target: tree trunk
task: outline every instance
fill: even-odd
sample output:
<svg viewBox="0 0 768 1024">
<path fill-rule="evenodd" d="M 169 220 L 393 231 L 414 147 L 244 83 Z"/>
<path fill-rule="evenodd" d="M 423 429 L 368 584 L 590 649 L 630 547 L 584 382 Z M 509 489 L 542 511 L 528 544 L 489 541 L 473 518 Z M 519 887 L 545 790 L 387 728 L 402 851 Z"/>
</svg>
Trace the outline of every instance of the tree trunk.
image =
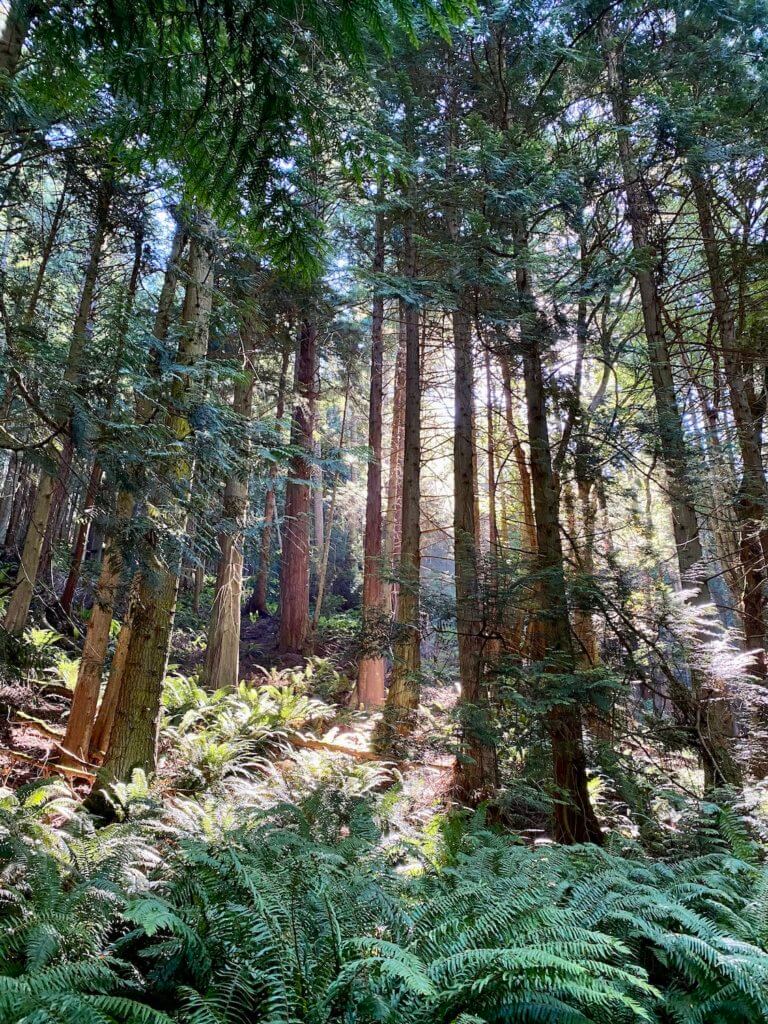
<svg viewBox="0 0 768 1024">
<path fill-rule="evenodd" d="M 604 20 L 600 29 L 607 72 L 608 92 L 617 131 L 617 143 L 633 245 L 639 260 L 635 275 L 638 282 L 660 438 L 660 448 L 667 479 L 677 556 L 682 584 L 694 590 L 694 605 L 710 604 L 711 598 L 708 582 L 703 573 L 703 553 L 696 510 L 691 497 L 691 481 L 683 423 L 677 400 L 670 357 L 662 320 L 662 305 L 658 282 L 663 272 L 662 257 L 653 239 L 654 222 L 657 218 L 655 201 L 642 175 L 633 150 L 630 134 L 632 114 L 616 45 L 610 38 L 609 26 Z M 692 702 L 688 713 L 680 708 L 689 720 L 687 724 L 699 748 L 708 784 L 736 783 L 740 772 L 728 749 L 728 738 L 723 736 L 717 704 L 706 699 L 704 681 L 699 672 L 692 672 Z"/>
<path fill-rule="evenodd" d="M 123 570 L 121 535 L 133 512 L 135 500 L 131 492 L 120 489 L 115 502 L 115 525 L 108 538 L 87 630 L 64 745 L 65 749 L 75 752 L 89 750 L 92 755 L 106 750 L 122 678 L 122 670 L 129 637 L 125 624 L 121 630 L 104 697 L 95 724 L 93 714 L 98 700 L 103 670 L 108 648 L 111 625 Z M 175 234 L 159 300 L 153 335 L 160 343 L 166 339 L 179 275 L 178 261 L 186 240 L 186 229 L 179 226 Z M 136 396 L 136 417 L 138 423 L 147 423 L 154 414 L 154 406 L 144 397 Z"/>
<path fill-rule="evenodd" d="M 486 345 L 484 354 L 486 385 L 486 433 L 487 488 L 489 509 L 489 548 L 492 563 L 499 558 L 499 529 L 497 507 L 497 485 L 495 424 L 494 420 L 495 408 L 495 399 L 493 381 L 491 369 L 491 355 L 490 350 Z"/>
<path fill-rule="evenodd" d="M 385 701 L 385 662 L 381 649 L 381 634 L 387 619 L 385 588 L 382 579 L 382 550 L 381 479 L 383 394 L 384 314 L 384 300 L 374 279 L 374 292 L 371 331 L 371 356 L 368 435 L 369 457 L 367 469 L 366 512 L 363 548 L 364 558 L 362 612 L 361 658 L 358 671 L 357 701 L 365 707 L 376 707 Z M 374 258 L 372 268 L 375 275 L 383 272 L 385 259 L 384 216 L 379 212 L 376 217 Z"/>
<path fill-rule="evenodd" d="M 149 773 L 155 771 L 162 691 L 175 612 L 181 563 L 180 550 L 168 561 L 163 560 L 157 536 L 151 534 L 146 537 L 150 553 L 148 565 L 137 573 L 132 590 L 130 612 L 127 624 L 129 635 L 109 746 L 96 784 L 102 788 L 118 780 L 128 780 L 133 769 L 138 767 Z M 194 368 L 206 356 L 213 289 L 213 266 L 209 222 L 202 217 L 190 247 L 187 284 L 181 318 L 182 328 L 176 360 L 180 367 Z M 188 409 L 198 387 L 191 375 L 180 370 L 174 379 L 165 423 L 172 435 L 181 443 L 189 437 L 193 429 L 188 418 Z M 188 454 L 183 450 L 168 470 L 185 489 L 191 487 L 193 467 Z M 183 533 L 185 525 L 183 514 L 178 524 L 179 532 Z"/>
<path fill-rule="evenodd" d="M 454 555 L 459 673 L 461 689 L 462 748 L 456 766 L 456 787 L 462 798 L 475 804 L 497 786 L 496 752 L 491 736 L 487 687 L 484 680 L 481 595 L 478 575 L 476 461 L 473 425 L 473 356 L 470 317 L 463 304 L 453 314 L 455 406 L 454 463 Z"/>
<path fill-rule="evenodd" d="M 0 34 L 0 78 L 4 77 L 10 80 L 15 75 L 18 65 L 21 53 L 32 19 L 36 16 L 38 4 L 29 0 L 10 0 L 4 22 Z"/>
<path fill-rule="evenodd" d="M 98 459 L 94 461 L 84 497 L 77 534 L 70 561 L 70 567 L 67 579 L 59 603 L 62 611 L 66 616 L 70 613 L 77 585 L 90 527 L 90 518 L 98 493 L 102 475 L 102 469 Z"/>
<path fill-rule="evenodd" d="M 6 548 L 13 505 L 18 490 L 22 461 L 20 453 L 13 452 L 10 458 L 3 486 L 3 493 L 0 502 L 0 546 Z"/>
<path fill-rule="evenodd" d="M 57 476 L 42 471 L 31 519 L 25 540 L 20 566 L 13 592 L 6 611 L 4 626 L 9 633 L 21 635 L 26 625 L 54 504 L 54 495 L 68 477 L 73 450 L 71 434 L 69 429 L 65 436 Z M 66 387 L 76 388 L 82 377 L 85 349 L 88 337 L 88 324 L 106 235 L 113 192 L 112 179 L 105 177 L 100 188 L 93 236 L 63 377 Z M 58 419 L 67 420 L 71 415 L 71 406 L 57 409 Z"/>
<path fill-rule="evenodd" d="M 333 483 L 323 545 L 318 564 L 317 592 L 311 627 L 313 637 L 316 630 L 321 616 L 327 580 L 327 573 L 338 489 L 338 476 L 336 476 Z M 347 421 L 351 375 L 348 373 L 345 390 L 343 410 L 339 438 L 339 449 L 343 452 L 345 437 L 345 429 Z"/>
<path fill-rule="evenodd" d="M 96 501 L 102 477 L 102 470 L 98 457 L 94 461 L 84 496 L 79 525 L 70 561 L 70 568 L 59 605 L 61 611 L 65 616 L 69 614 L 77 585 L 91 525 L 91 513 Z M 118 339 L 111 378 L 107 387 L 108 392 L 105 412 L 106 416 L 111 412 L 115 398 L 125 350 L 126 335 L 140 277 L 143 252 L 144 231 L 142 226 L 135 232 L 134 243 L 134 257 L 127 285 L 124 305 L 121 311 Z"/>
<path fill-rule="evenodd" d="M 265 496 L 264 516 L 259 547 L 259 563 L 253 592 L 244 609 L 245 614 L 257 613 L 261 617 L 269 617 L 268 602 L 269 579 L 272 553 L 272 535 L 277 513 L 277 503 L 276 484 L 278 473 L 277 463 L 272 463 L 269 472 L 269 480 Z M 290 349 L 286 344 L 283 349 L 276 404 L 276 419 L 279 425 L 283 418 L 287 377 L 290 355 Z"/>
<path fill-rule="evenodd" d="M 313 443 L 314 460 L 311 470 L 313 515 L 313 539 L 315 559 L 319 567 L 325 543 L 324 484 L 324 475 L 320 462 L 322 458 L 322 448 L 319 438 Z"/>
<path fill-rule="evenodd" d="M 653 238 L 654 200 L 642 176 L 632 148 L 630 133 L 632 117 L 622 77 L 617 50 L 607 38 L 607 27 L 602 25 L 609 95 L 617 132 L 617 142 L 633 246 L 639 260 L 635 275 L 638 282 L 659 431 L 660 447 L 668 482 L 675 543 L 683 586 L 695 588 L 697 603 L 707 603 L 710 599 L 708 584 L 702 573 L 703 556 L 696 510 L 690 496 L 691 487 L 683 423 L 677 400 L 670 357 L 662 320 L 662 305 L 657 279 L 663 270 Z"/>
<path fill-rule="evenodd" d="M 512 403 L 511 370 L 508 356 L 503 352 L 498 354 L 502 371 L 505 417 L 509 440 L 511 445 L 517 471 L 519 490 L 523 516 L 521 534 L 521 548 L 526 555 L 535 555 L 537 550 L 536 529 L 530 473 L 528 462 L 518 431 Z"/>
<path fill-rule="evenodd" d="M 36 490 L 31 464 L 22 456 L 20 460 L 19 474 L 16 491 L 13 497 L 4 545 L 4 550 L 8 553 L 17 553 L 24 536 L 20 536 L 23 524 L 27 518 L 27 510 L 31 502 L 32 493 Z"/>
<path fill-rule="evenodd" d="M 296 367 L 296 401 L 292 418 L 291 445 L 298 452 L 292 457 L 286 491 L 280 584 L 280 614 L 279 653 L 300 653 L 306 642 L 309 626 L 310 538 L 311 506 L 311 460 L 314 411 L 317 333 L 314 324 L 304 320 L 300 328 Z"/>
<path fill-rule="evenodd" d="M 544 676 L 554 675 L 553 685 L 562 686 L 561 678 L 574 675 L 574 663 L 560 534 L 558 494 L 553 471 L 541 360 L 541 342 L 547 335 L 547 325 L 536 308 L 529 273 L 523 265 L 517 265 L 516 282 L 521 309 L 520 325 L 531 459 L 531 481 L 536 524 L 540 606 L 539 612 Z M 547 724 L 552 749 L 555 809 L 555 839 L 564 843 L 602 842 L 601 832 L 589 798 L 580 709 L 574 694 L 558 700 L 553 694 L 553 706 L 547 714 Z M 522 253 L 525 242 L 519 235 L 516 241 L 518 252 Z"/>
<path fill-rule="evenodd" d="M 402 500 L 399 570 L 399 589 L 393 664 L 390 687 L 387 696 L 383 723 L 376 742 L 383 750 L 392 745 L 396 735 L 407 735 L 413 727 L 420 696 L 420 539 L 421 395 L 419 309 L 411 303 L 404 303 L 405 334 L 405 366 Z M 414 279 L 416 275 L 416 251 L 413 235 L 413 221 L 410 213 L 404 226 L 404 270 L 407 277 Z"/>
<path fill-rule="evenodd" d="M 702 238 L 719 335 L 722 364 L 729 391 L 742 464 L 742 474 L 735 507 L 740 529 L 739 554 L 744 579 L 743 600 L 744 622 L 747 649 L 755 655 L 750 669 L 763 680 L 768 676 L 768 663 L 765 646 L 768 629 L 768 535 L 762 525 L 768 510 L 768 487 L 762 453 L 762 440 L 757 418 L 753 413 L 743 369 L 735 315 L 726 282 L 716 235 L 708 185 L 700 170 L 690 165 L 689 170 Z"/>
<path fill-rule="evenodd" d="M 227 524 L 226 529 L 220 532 L 218 540 L 220 553 L 214 598 L 209 625 L 205 670 L 205 682 L 213 689 L 235 689 L 239 678 L 239 660 L 244 537 L 248 510 L 248 473 L 241 471 L 232 473 L 226 481 L 223 498 L 223 517 Z M 257 343 L 256 323 L 248 316 L 243 330 L 244 340 L 243 368 L 247 379 L 237 381 L 234 387 L 233 410 L 242 421 L 246 435 L 252 418 L 254 382 L 253 365 Z M 250 444 L 246 441 L 243 460 L 247 466 L 250 452 Z"/>
<path fill-rule="evenodd" d="M 68 757 L 66 752 L 62 757 L 62 764 L 76 764 L 76 759 L 88 761 L 94 753 L 103 749 L 101 734 L 97 744 L 91 746 L 105 655 L 108 646 L 114 606 L 122 574 L 122 556 L 117 538 L 114 534 L 110 539 L 105 556 L 86 634 L 78 672 L 78 676 L 62 745 L 64 751 L 73 754 L 74 758 Z M 130 519 L 134 499 L 124 491 L 118 495 L 116 515 L 120 523 Z M 104 722 L 99 732 L 103 733 Z"/>
<path fill-rule="evenodd" d="M 405 324 L 405 305 L 401 300 L 399 307 L 398 347 L 396 356 L 393 387 L 392 419 L 389 458 L 389 467 L 387 493 L 387 504 L 384 535 L 384 563 L 387 574 L 392 577 L 399 562 L 401 543 L 403 462 L 404 455 L 403 444 L 405 408 L 405 363 L 406 347 Z M 389 587 L 392 614 L 396 614 L 398 587 L 394 579 Z"/>
</svg>

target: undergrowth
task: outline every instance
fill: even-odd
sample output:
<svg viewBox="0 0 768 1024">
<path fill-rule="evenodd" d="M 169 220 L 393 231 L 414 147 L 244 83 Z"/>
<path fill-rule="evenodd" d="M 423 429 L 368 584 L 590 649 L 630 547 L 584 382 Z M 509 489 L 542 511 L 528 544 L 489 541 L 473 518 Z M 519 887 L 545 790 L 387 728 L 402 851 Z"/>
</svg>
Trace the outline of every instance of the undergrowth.
<svg viewBox="0 0 768 1024">
<path fill-rule="evenodd" d="M 385 801 L 374 799 L 363 785 L 344 787 L 335 779 L 315 784 L 300 800 L 247 810 L 218 799 L 176 797 L 100 829 L 57 782 L 5 793 L 0 801 L 0 1021 L 9 1024 L 103 1024 L 113 1022 L 208 1024 L 355 1022 L 359 1024 L 478 1024 L 485 1021 L 726 1024 L 765 1020 L 768 1012 L 768 879 L 760 848 L 734 813 L 709 809 L 697 856 L 674 847 L 652 860 L 625 839 L 613 837 L 606 848 L 529 847 L 487 827 L 481 816 L 438 816 L 415 842 L 388 832 Z"/>
</svg>

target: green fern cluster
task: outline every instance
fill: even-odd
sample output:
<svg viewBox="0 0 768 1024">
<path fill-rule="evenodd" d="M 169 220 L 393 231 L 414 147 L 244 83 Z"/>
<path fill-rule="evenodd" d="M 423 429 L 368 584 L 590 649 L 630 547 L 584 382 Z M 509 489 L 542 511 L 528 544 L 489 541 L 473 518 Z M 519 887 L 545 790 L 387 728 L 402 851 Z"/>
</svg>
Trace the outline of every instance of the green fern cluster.
<svg viewBox="0 0 768 1024">
<path fill-rule="evenodd" d="M 323 785 L 303 801 L 214 821 L 193 801 L 175 801 L 160 819 L 120 824 L 100 830 L 53 785 L 2 799 L 0 820 L 0 1023 L 17 1024 L 177 1021 L 181 1024 L 437 1024 L 524 1022 L 726 1024 L 768 1019 L 768 878 L 735 818 L 722 819 L 722 843 L 732 836 L 747 860 L 722 851 L 678 860 L 651 860 L 632 847 L 530 848 L 475 821 L 449 818 L 421 844 L 382 835 L 372 800 Z"/>
<path fill-rule="evenodd" d="M 164 735 L 175 751 L 180 773 L 175 781 L 178 788 L 190 791 L 209 789 L 230 776 L 247 775 L 258 765 L 268 768 L 264 758 L 286 749 L 291 740 L 331 720 L 336 713 L 332 708 L 291 686 L 270 684 L 257 687 L 241 682 L 235 690 L 206 691 L 192 678 L 176 675 L 168 678 L 164 691 Z"/>
</svg>

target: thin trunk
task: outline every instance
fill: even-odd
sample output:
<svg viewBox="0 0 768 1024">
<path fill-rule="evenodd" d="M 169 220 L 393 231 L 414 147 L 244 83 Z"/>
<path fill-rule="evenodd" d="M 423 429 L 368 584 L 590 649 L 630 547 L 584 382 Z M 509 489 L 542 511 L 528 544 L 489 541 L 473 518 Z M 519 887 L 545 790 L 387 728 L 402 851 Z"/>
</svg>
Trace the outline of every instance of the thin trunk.
<svg viewBox="0 0 768 1024">
<path fill-rule="evenodd" d="M 325 536 L 318 567 L 318 576 L 317 593 L 311 626 L 311 634 L 315 633 L 321 616 L 326 584 L 330 550 L 338 489 L 338 476 L 335 476 L 332 488 L 331 498 L 325 530 Z M 342 417 L 339 440 L 339 450 L 343 451 L 348 410 L 350 385 L 350 375 L 348 375 L 346 384 Z"/>
<path fill-rule="evenodd" d="M 740 530 L 739 554 L 744 580 L 743 601 L 746 648 L 754 654 L 751 670 L 762 679 L 768 678 L 768 661 L 765 647 L 768 630 L 768 536 L 762 524 L 768 511 L 768 487 L 762 453 L 762 440 L 758 417 L 753 413 L 744 372 L 736 321 L 721 259 L 711 206 L 711 192 L 702 173 L 691 164 L 689 170 L 702 238 L 719 335 L 723 370 L 728 386 L 742 465 L 742 473 L 735 508 Z"/>
<path fill-rule="evenodd" d="M 510 362 L 506 353 L 500 350 L 497 354 L 502 371 L 502 383 L 504 399 L 504 410 L 508 436 L 517 472 L 517 488 L 522 516 L 520 532 L 521 566 L 524 573 L 532 569 L 537 551 L 536 527 L 529 464 L 519 433 L 514 413 Z M 537 640 L 532 635 L 538 627 L 536 618 L 529 615 L 528 600 L 519 598 L 515 601 L 512 616 L 504 615 L 509 624 L 505 632 L 505 646 L 510 655 L 519 656 Z M 530 629 L 526 640 L 526 623 Z"/>
<path fill-rule="evenodd" d="M 313 540 L 315 558 L 319 566 L 322 557 L 325 540 L 324 489 L 324 474 L 320 462 L 322 458 L 322 450 L 320 441 L 318 438 L 314 443 L 314 460 L 311 472 L 313 512 Z"/>
<path fill-rule="evenodd" d="M 395 576 L 395 568 L 399 562 L 401 545 L 403 460 L 404 456 L 403 444 L 405 409 L 405 363 L 406 347 L 405 324 L 405 305 L 400 301 L 399 309 L 398 347 L 396 357 L 393 387 L 392 419 L 390 444 L 386 515 L 384 537 L 384 569 L 391 578 Z M 391 613 L 396 615 L 398 590 L 397 584 L 393 578 L 390 588 Z"/>
<path fill-rule="evenodd" d="M 17 552 L 24 536 L 20 537 L 22 524 L 26 521 L 28 504 L 30 504 L 31 492 L 34 487 L 34 481 L 29 462 L 21 456 L 18 482 L 15 494 L 13 498 L 5 540 L 4 548 L 7 553 Z"/>
<path fill-rule="evenodd" d="M 90 527 L 91 517 L 98 493 L 102 475 L 102 468 L 97 458 L 93 464 L 86 490 L 80 515 L 80 521 L 75 542 L 70 561 L 70 567 L 67 579 L 59 602 L 61 609 L 65 615 L 69 615 L 77 585 Z"/>
<path fill-rule="evenodd" d="M 68 478 L 73 450 L 71 430 L 68 430 L 64 440 L 58 472 L 55 476 L 44 470 L 41 476 L 14 589 L 6 611 L 4 626 L 9 633 L 19 635 L 25 628 L 40 566 L 56 493 L 63 495 L 61 488 Z M 82 377 L 85 349 L 88 337 L 88 325 L 108 224 L 108 219 L 113 193 L 112 180 L 106 177 L 100 189 L 94 231 L 63 378 L 66 387 L 76 388 Z M 71 406 L 57 410 L 60 419 L 67 420 L 71 415 Z"/>
<path fill-rule="evenodd" d="M 382 524 L 381 503 L 382 475 L 381 471 L 382 447 L 384 325 L 384 300 L 374 281 L 374 294 L 372 311 L 368 443 L 370 451 L 367 472 L 365 532 L 363 545 L 364 559 L 362 606 L 361 658 L 358 669 L 357 701 L 365 707 L 376 707 L 385 701 L 385 661 L 382 653 L 381 634 L 387 622 L 386 593 L 382 578 Z M 385 259 L 384 214 L 378 213 L 376 217 L 374 258 L 372 267 L 374 274 L 383 272 Z"/>
<path fill-rule="evenodd" d="M 202 595 L 205 583 L 206 567 L 205 560 L 199 560 L 195 563 L 192 575 L 193 584 L 192 591 L 192 607 L 195 615 L 199 615 L 200 613 Z"/>
<path fill-rule="evenodd" d="M 542 648 L 540 655 L 544 663 L 544 683 L 550 675 L 554 686 L 558 686 L 563 676 L 573 676 L 574 665 L 560 532 L 558 495 L 552 462 L 542 369 L 541 345 L 548 329 L 535 304 L 529 273 L 525 266 L 519 264 L 515 276 L 521 309 L 520 325 L 531 459 L 531 479 L 536 524 Z M 601 842 L 601 831 L 589 798 L 580 708 L 573 698 L 555 699 L 546 717 L 553 758 L 555 839 L 564 843 Z M 515 243 L 521 255 L 526 241 L 519 234 Z"/>
<path fill-rule="evenodd" d="M 300 327 L 296 369 L 296 402 L 292 418 L 291 446 L 298 451 L 291 460 L 286 491 L 280 585 L 280 614 L 279 653 L 300 653 L 306 642 L 309 626 L 310 538 L 311 504 L 311 464 L 313 421 L 314 417 L 317 334 L 315 325 L 305 320 Z"/>
<path fill-rule="evenodd" d="M 499 558 L 499 530 L 497 506 L 497 481 L 494 414 L 495 410 L 495 399 L 493 381 L 491 370 L 491 357 L 490 350 L 486 346 L 485 351 L 486 400 L 486 434 L 487 487 L 489 508 L 489 549 L 492 560 Z"/>
<path fill-rule="evenodd" d="M 82 510 L 76 539 L 71 556 L 69 572 L 59 604 L 64 616 L 69 614 L 79 578 L 84 554 L 91 525 L 91 514 L 96 502 L 102 475 L 102 470 L 98 457 L 94 461 L 84 497 Z M 122 365 L 129 320 L 139 283 L 143 253 L 144 230 L 142 226 L 135 232 L 134 243 L 134 258 L 127 284 L 125 298 L 118 329 L 118 341 L 110 380 L 107 386 L 108 391 L 105 414 L 109 415 L 113 406 Z"/>
<path fill-rule="evenodd" d="M 21 455 L 17 452 L 12 452 L 3 485 L 3 493 L 0 502 L 0 546 L 7 547 L 7 540 L 14 501 L 18 489 L 22 463 Z"/>
<path fill-rule="evenodd" d="M 708 584 L 702 573 L 703 556 L 696 510 L 690 496 L 691 484 L 683 423 L 677 399 L 670 357 L 662 319 L 662 304 L 658 281 L 663 270 L 662 257 L 653 242 L 654 200 L 642 175 L 632 147 L 630 128 L 633 118 L 622 77 L 618 52 L 607 36 L 605 23 L 602 29 L 605 51 L 609 97 L 616 126 L 617 142 L 633 246 L 638 258 L 635 275 L 638 282 L 659 431 L 660 447 L 668 482 L 675 543 L 683 586 L 693 587 L 697 603 L 708 603 L 710 599 Z"/>
<path fill-rule="evenodd" d="M 453 314 L 455 407 L 454 462 L 454 556 L 459 674 L 461 689 L 462 748 L 456 766 L 456 785 L 461 797 L 475 804 L 497 786 L 498 781 L 495 746 L 490 739 L 488 691 L 484 678 L 482 609 L 478 570 L 476 456 L 473 425 L 473 355 L 470 317 L 465 307 L 461 305 Z"/>
<path fill-rule="evenodd" d="M 226 481 L 223 498 L 223 516 L 228 528 L 220 532 L 218 539 L 220 553 L 214 598 L 209 626 L 205 670 L 205 681 L 212 689 L 234 689 L 239 679 L 239 662 L 241 607 L 245 530 L 248 511 L 248 473 L 241 470 L 233 472 Z M 243 368 L 246 379 L 237 381 L 234 387 L 232 409 L 242 423 L 246 438 L 243 454 L 244 464 L 248 464 L 250 449 L 247 434 L 252 416 L 254 384 L 253 364 L 258 340 L 257 326 L 253 317 L 247 316 L 243 332 Z"/>
<path fill-rule="evenodd" d="M 244 610 L 245 614 L 257 613 L 261 617 L 269 617 L 268 596 L 269 578 L 272 555 L 272 542 L 273 528 L 277 512 L 277 504 L 276 485 L 278 473 L 277 463 L 271 463 L 269 474 L 269 480 L 266 492 L 263 524 L 260 538 L 258 570 L 253 592 Z M 276 419 L 279 427 L 284 415 L 285 394 L 290 356 L 290 347 L 284 344 L 278 387 L 276 406 Z"/>
<path fill-rule="evenodd" d="M 610 37 L 610 26 L 604 21 L 601 26 L 609 96 L 616 127 L 618 152 L 623 175 L 628 217 L 634 249 L 639 258 L 635 275 L 638 282 L 660 438 L 660 448 L 666 474 L 678 563 L 683 586 L 694 589 L 694 605 L 710 604 L 711 597 L 703 565 L 704 560 L 696 509 L 691 497 L 692 483 L 683 423 L 677 400 L 670 357 L 662 319 L 662 304 L 658 281 L 663 273 L 662 256 L 654 243 L 653 230 L 657 216 L 655 200 L 642 175 L 632 147 L 630 128 L 633 118 L 616 44 Z M 717 703 L 706 700 L 704 680 L 699 672 L 692 672 L 692 701 L 680 690 L 679 697 L 689 708 L 678 706 L 699 748 L 708 785 L 738 782 L 739 772 L 728 748 L 728 738 L 723 735 Z M 707 637 L 703 635 L 700 642 L 706 643 Z"/>
<path fill-rule="evenodd" d="M 37 306 L 48 265 L 52 254 L 54 245 L 63 217 L 69 182 L 69 171 L 65 176 L 58 202 L 44 243 L 40 262 L 24 316 L 24 322 L 27 326 L 31 325 L 36 314 Z"/>
<path fill-rule="evenodd" d="M 524 554 L 535 555 L 537 551 L 536 529 L 530 473 L 528 462 L 519 434 L 514 414 L 510 363 L 506 353 L 499 353 L 499 361 L 502 369 L 505 415 L 508 435 L 516 466 L 523 517 L 521 533 L 521 546 Z"/>
</svg>

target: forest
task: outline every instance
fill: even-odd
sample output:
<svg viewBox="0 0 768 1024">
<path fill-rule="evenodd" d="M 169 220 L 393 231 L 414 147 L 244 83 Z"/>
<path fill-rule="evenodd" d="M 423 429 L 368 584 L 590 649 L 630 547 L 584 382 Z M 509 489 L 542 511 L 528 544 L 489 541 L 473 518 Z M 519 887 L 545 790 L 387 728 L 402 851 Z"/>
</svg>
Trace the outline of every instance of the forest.
<svg viewBox="0 0 768 1024">
<path fill-rule="evenodd" d="M 0 1024 L 748 1024 L 768 1020 L 768 1 L 764 0 L 0 0 Z"/>
</svg>

